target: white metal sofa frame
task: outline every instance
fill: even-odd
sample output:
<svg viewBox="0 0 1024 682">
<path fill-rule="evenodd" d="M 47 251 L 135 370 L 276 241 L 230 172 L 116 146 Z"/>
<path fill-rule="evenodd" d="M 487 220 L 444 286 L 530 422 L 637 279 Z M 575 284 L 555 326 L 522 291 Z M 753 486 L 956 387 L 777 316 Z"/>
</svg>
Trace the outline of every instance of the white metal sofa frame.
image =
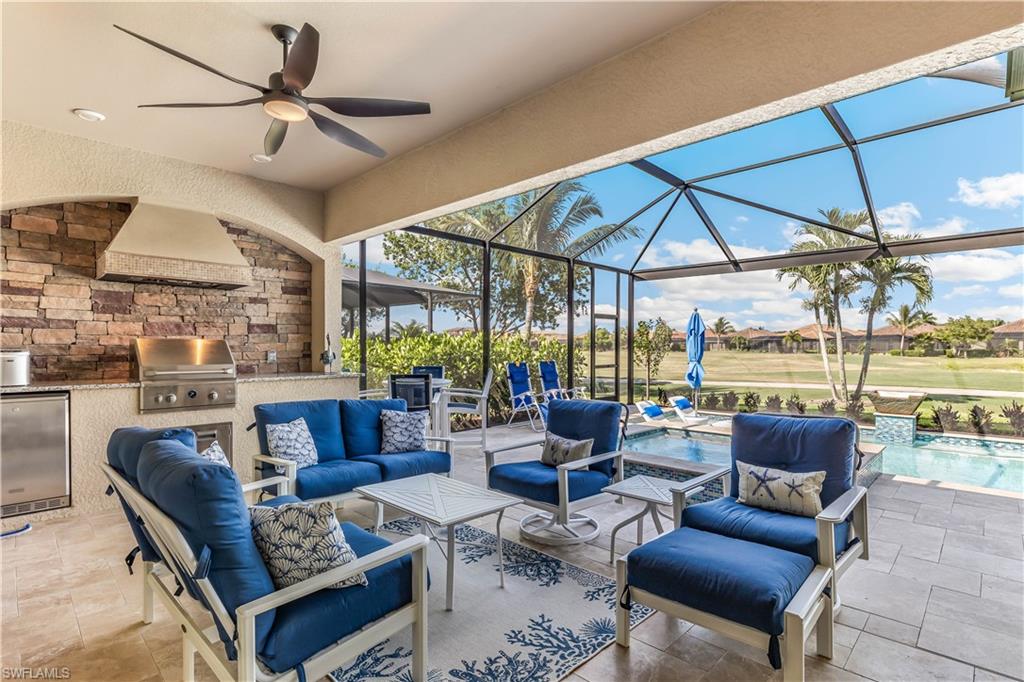
<svg viewBox="0 0 1024 682">
<path fill-rule="evenodd" d="M 317 653 L 302 663 L 307 679 L 319 679 L 349 660 L 408 626 L 413 630 L 411 675 L 415 682 L 427 682 L 427 578 L 426 555 L 428 540 L 424 535 L 416 535 L 351 562 L 237 607 L 235 624 L 208 578 L 190 578 L 202 593 L 216 622 L 237 641 L 237 663 L 232 663 L 227 657 L 216 626 L 201 628 L 160 577 L 169 570 L 183 586 L 187 578 L 178 571 L 196 572 L 198 562 L 189 545 L 173 521 L 105 462 L 100 468 L 141 522 L 162 556 L 174 559 L 159 566 L 147 565 L 144 571 L 144 604 L 148 597 L 148 612 L 144 606 L 144 621 L 152 622 L 152 594 L 156 594 L 182 630 L 183 682 L 195 682 L 195 654 L 199 653 L 219 680 L 245 682 L 298 682 L 299 676 L 295 669 L 279 674 L 264 672 L 257 663 L 255 644 L 255 620 L 258 615 L 323 589 L 339 581 L 407 555 L 412 557 L 412 602 Z"/>
<path fill-rule="evenodd" d="M 551 545 L 562 545 L 583 543 L 593 539 L 600 533 L 600 526 L 597 520 L 580 512 L 585 509 L 611 501 L 622 501 L 617 497 L 605 492 L 570 502 L 568 498 L 569 471 L 587 468 L 591 464 L 614 459 L 616 471 L 613 479 L 615 483 L 622 480 L 624 450 L 616 450 L 574 461 L 557 466 L 559 504 L 553 505 L 517 495 L 524 504 L 541 510 L 524 516 L 520 522 L 520 532 L 522 536 L 537 543 Z M 495 454 L 530 446 L 543 445 L 545 440 L 539 439 L 485 451 L 485 479 L 490 490 L 490 469 L 495 465 Z M 588 533 L 578 533 L 572 526 L 581 524 L 592 527 Z M 567 535 L 557 535 L 552 532 L 557 525 Z M 541 534 L 544 530 L 553 534 Z"/>
</svg>

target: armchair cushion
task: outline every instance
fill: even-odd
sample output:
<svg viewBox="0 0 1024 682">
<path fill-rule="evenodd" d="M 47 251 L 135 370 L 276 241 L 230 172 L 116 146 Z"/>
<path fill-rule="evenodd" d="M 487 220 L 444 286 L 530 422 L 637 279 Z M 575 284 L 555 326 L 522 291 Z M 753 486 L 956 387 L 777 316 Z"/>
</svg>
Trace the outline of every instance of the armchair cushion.
<svg viewBox="0 0 1024 682">
<path fill-rule="evenodd" d="M 404 400 L 395 399 L 373 400 L 361 400 L 347 399 L 340 402 L 342 432 L 347 456 L 353 458 L 365 455 L 373 455 L 380 454 L 382 437 L 381 412 L 385 410 L 406 411 L 406 404 Z"/>
<path fill-rule="evenodd" d="M 367 586 L 352 587 L 341 590 L 321 590 L 278 608 L 273 626 L 263 645 L 259 648 L 261 661 L 275 673 L 285 672 L 324 648 L 412 601 L 412 560 L 408 555 L 366 571 Z M 347 522 L 340 525 L 350 546 L 357 556 L 361 557 L 389 546 L 388 541 Z"/>
<path fill-rule="evenodd" d="M 617 402 L 581 400 L 558 400 L 548 403 L 547 431 L 561 437 L 576 440 L 594 439 L 591 455 L 600 455 L 618 449 L 622 406 Z M 615 473 L 614 460 L 607 460 L 590 465 L 590 470 L 600 472 L 610 478 Z"/>
<path fill-rule="evenodd" d="M 386 481 L 429 473 L 446 474 L 451 470 L 451 459 L 448 453 L 437 451 L 423 450 L 419 451 L 385 454 L 367 455 L 354 458 L 354 462 L 370 464 L 378 466 L 382 479 Z"/>
<path fill-rule="evenodd" d="M 300 499 L 307 500 L 333 496 L 349 492 L 356 487 L 382 481 L 381 469 L 372 463 L 350 460 L 334 460 L 298 470 L 296 474 L 295 493 Z"/>
<path fill-rule="evenodd" d="M 629 552 L 627 559 L 627 573 L 629 585 L 673 601 L 773 635 L 782 635 L 785 608 L 814 568 L 815 562 L 804 556 L 772 547 L 684 527 L 661 536 Z"/>
<path fill-rule="evenodd" d="M 255 406 L 254 411 L 261 454 L 270 455 L 266 425 L 292 422 L 300 417 L 304 419 L 315 443 L 318 461 L 324 462 L 346 458 L 346 454 L 341 432 L 341 418 L 337 400 L 323 400 L 300 401 L 260 404 Z"/>
<path fill-rule="evenodd" d="M 559 505 L 558 470 L 539 461 L 530 461 L 501 464 L 491 467 L 488 478 L 489 487 L 515 496 L 549 504 L 555 506 Z M 610 476 L 592 469 L 568 471 L 568 500 L 573 501 L 599 494 L 610 482 Z"/>
<path fill-rule="evenodd" d="M 733 497 L 724 497 L 713 501 L 686 506 L 683 511 L 682 524 L 687 527 L 721 535 L 767 545 L 806 556 L 818 562 L 817 526 L 814 518 L 766 510 L 741 504 Z M 849 522 L 843 522 L 835 526 L 835 540 L 837 556 L 845 550 L 848 544 Z"/>
<path fill-rule="evenodd" d="M 737 414 L 732 420 L 732 452 L 731 495 L 736 498 L 739 488 L 736 461 L 741 461 L 749 464 L 800 473 L 824 471 L 826 475 L 822 484 L 821 501 L 823 506 L 827 506 L 853 486 L 856 452 L 856 425 L 847 418 L 804 418 L 755 414 Z"/>
</svg>

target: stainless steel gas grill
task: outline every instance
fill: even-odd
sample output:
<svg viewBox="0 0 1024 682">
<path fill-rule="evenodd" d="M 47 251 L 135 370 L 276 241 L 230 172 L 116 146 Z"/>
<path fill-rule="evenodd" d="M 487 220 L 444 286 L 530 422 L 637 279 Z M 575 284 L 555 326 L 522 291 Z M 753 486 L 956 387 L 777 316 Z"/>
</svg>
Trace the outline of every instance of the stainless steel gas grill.
<svg viewBox="0 0 1024 682">
<path fill-rule="evenodd" d="M 136 338 L 133 343 L 140 384 L 140 412 L 146 412 L 231 406 L 236 403 L 236 366 L 230 349 L 225 340 L 189 338 Z"/>
</svg>

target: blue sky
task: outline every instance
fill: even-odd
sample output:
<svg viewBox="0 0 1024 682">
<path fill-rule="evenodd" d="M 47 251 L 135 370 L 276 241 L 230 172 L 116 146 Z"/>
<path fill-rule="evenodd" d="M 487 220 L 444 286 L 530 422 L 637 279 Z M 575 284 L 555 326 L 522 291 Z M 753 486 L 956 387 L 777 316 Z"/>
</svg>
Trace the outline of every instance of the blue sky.
<svg viewBox="0 0 1024 682">
<path fill-rule="evenodd" d="M 1024 226 L 1024 107 L 1016 108 L 859 145 L 875 206 L 886 231 L 898 235 L 940 236 Z M 639 283 L 636 289 L 638 319 L 661 316 L 680 328 L 695 306 L 708 318 L 726 316 L 739 328 L 751 325 L 788 330 L 810 322 L 810 315 L 801 308 L 801 291 L 792 292 L 769 271 Z M 818 209 L 863 210 L 865 205 L 850 154 L 844 149 L 703 182 L 706 187 L 802 215 L 817 216 Z M 928 307 L 940 318 L 965 314 L 1012 319 L 1024 318 L 1024 247 L 935 255 L 927 259 L 935 280 L 935 298 Z M 651 161 L 686 179 L 841 142 L 821 111 L 811 110 L 657 155 Z M 857 138 L 1004 102 L 1001 88 L 944 78 L 921 78 L 836 103 L 837 108 Z M 747 257 L 784 252 L 797 240 L 797 221 L 698 192 L 699 200 L 737 257 Z M 722 260 L 722 255 L 684 198 L 677 204 L 640 260 L 640 268 Z M 599 200 L 605 215 L 580 228 L 578 235 L 601 223 L 620 223 L 670 187 L 631 166 L 619 166 L 579 179 Z M 673 200 L 672 194 L 632 221 L 641 233 L 599 255 L 587 254 L 589 260 L 629 268 Z M 600 310 L 614 310 L 614 285 L 602 281 L 595 297 Z M 370 266 L 389 271 L 377 238 L 368 242 Z M 863 326 L 863 316 L 853 307 L 845 317 L 850 326 Z M 425 319 L 421 311 L 396 311 L 395 319 Z M 899 291 L 892 306 L 912 302 L 912 291 Z M 436 316 L 439 328 L 456 324 L 446 314 Z"/>
</svg>

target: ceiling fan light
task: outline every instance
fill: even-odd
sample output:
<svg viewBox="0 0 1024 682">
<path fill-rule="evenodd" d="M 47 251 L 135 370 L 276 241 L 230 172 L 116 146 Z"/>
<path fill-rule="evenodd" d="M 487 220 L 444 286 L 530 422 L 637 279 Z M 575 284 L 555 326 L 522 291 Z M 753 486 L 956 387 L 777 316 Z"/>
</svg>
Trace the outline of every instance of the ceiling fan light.
<svg viewBox="0 0 1024 682">
<path fill-rule="evenodd" d="M 295 122 L 307 119 L 307 108 L 301 101 L 294 98 L 282 97 L 264 102 L 263 109 L 267 114 L 276 119 L 289 122 Z"/>
</svg>

